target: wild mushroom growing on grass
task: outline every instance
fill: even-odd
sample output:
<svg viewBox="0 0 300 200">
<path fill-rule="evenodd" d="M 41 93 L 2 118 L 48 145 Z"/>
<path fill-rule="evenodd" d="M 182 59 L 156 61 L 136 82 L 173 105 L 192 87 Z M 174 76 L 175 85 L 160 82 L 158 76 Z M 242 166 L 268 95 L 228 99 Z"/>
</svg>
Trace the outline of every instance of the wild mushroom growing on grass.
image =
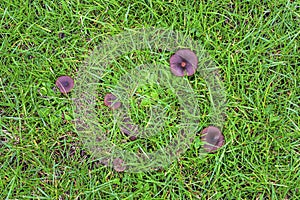
<svg viewBox="0 0 300 200">
<path fill-rule="evenodd" d="M 177 51 L 170 57 L 170 68 L 172 73 L 176 76 L 183 76 L 186 74 L 189 76 L 193 75 L 196 71 L 198 66 L 198 59 L 195 53 L 192 51 L 188 49 L 181 49 Z"/>
<path fill-rule="evenodd" d="M 104 98 L 104 104 L 110 108 L 114 110 L 120 107 L 121 106 L 121 102 L 117 101 L 117 97 L 114 95 L 110 93 L 108 94 L 106 94 Z"/>
<path fill-rule="evenodd" d="M 67 76 L 62 76 L 58 77 L 58 78 L 56 82 L 56 85 L 59 89 L 61 93 L 65 94 L 70 92 L 73 89 L 74 85 L 74 81 L 71 77 Z"/>
<path fill-rule="evenodd" d="M 131 123 L 131 119 L 128 117 L 124 117 L 123 121 L 122 119 L 122 124 L 120 125 L 120 129 L 122 133 L 129 137 L 130 140 L 133 141 L 137 139 L 136 134 L 137 136 L 137 127 L 135 126 Z M 121 102 L 118 101 L 116 96 L 110 93 L 106 95 L 105 94 L 104 103 L 105 105 L 109 107 L 113 110 L 117 109 L 121 106 Z"/>
<path fill-rule="evenodd" d="M 216 151 L 218 149 L 224 145 L 224 137 L 221 132 L 217 127 L 212 126 L 208 126 L 208 127 L 202 130 L 201 135 L 201 139 L 204 143 L 205 142 L 204 146 L 203 146 L 206 151 L 210 153 L 212 153 Z"/>
<path fill-rule="evenodd" d="M 115 171 L 119 172 L 123 172 L 126 168 L 126 166 L 124 160 L 120 158 L 117 158 L 113 160 L 113 167 Z"/>
<path fill-rule="evenodd" d="M 120 125 L 120 129 L 122 133 L 129 137 L 130 140 L 133 141 L 137 139 L 138 130 L 137 126 L 134 125 L 129 117 L 124 117 L 123 121 L 122 119 L 122 124 Z"/>
</svg>

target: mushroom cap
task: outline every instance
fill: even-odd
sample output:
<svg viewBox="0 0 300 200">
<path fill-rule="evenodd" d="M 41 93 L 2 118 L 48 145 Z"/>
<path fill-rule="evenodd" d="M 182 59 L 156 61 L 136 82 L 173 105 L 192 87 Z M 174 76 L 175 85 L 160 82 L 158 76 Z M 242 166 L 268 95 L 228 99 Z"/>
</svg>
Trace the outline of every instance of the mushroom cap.
<svg viewBox="0 0 300 200">
<path fill-rule="evenodd" d="M 193 75 L 196 71 L 198 66 L 198 59 L 195 53 L 189 49 L 181 49 L 177 51 L 170 57 L 170 68 L 172 73 L 176 76 L 184 76 L 186 70 L 186 74 L 189 76 Z"/>
<path fill-rule="evenodd" d="M 113 161 L 113 167 L 115 171 L 119 172 L 123 172 L 126 168 L 125 162 L 120 158 L 115 158 Z"/>
<path fill-rule="evenodd" d="M 224 145 L 224 137 L 221 132 L 217 127 L 211 126 L 209 126 L 202 130 L 201 135 L 202 133 L 201 139 L 204 143 L 205 142 L 204 146 L 203 146 L 206 151 L 211 153 L 215 151 Z"/>
<path fill-rule="evenodd" d="M 105 95 L 104 100 L 104 104 L 114 110 L 120 107 L 121 106 L 121 102 L 117 101 L 117 97 L 111 93 L 109 93 Z"/>
<path fill-rule="evenodd" d="M 138 129 L 136 125 L 134 125 L 129 117 L 125 117 L 122 121 L 122 124 L 120 126 L 120 131 L 127 136 L 129 136 L 129 138 L 132 142 L 133 141 L 137 139 L 138 132 Z"/>
<path fill-rule="evenodd" d="M 74 81 L 71 77 L 67 76 L 61 76 L 57 78 L 56 82 L 56 86 L 59 88 L 60 92 L 65 94 L 69 92 L 73 89 L 74 85 Z"/>
</svg>

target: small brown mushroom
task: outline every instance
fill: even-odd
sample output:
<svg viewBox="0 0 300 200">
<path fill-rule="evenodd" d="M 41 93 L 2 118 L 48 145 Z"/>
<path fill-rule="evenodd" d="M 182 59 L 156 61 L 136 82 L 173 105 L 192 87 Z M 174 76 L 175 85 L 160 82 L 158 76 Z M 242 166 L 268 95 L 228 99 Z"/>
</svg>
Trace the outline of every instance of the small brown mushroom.
<svg viewBox="0 0 300 200">
<path fill-rule="evenodd" d="M 125 163 L 121 158 L 117 158 L 113 160 L 113 166 L 114 170 L 118 172 L 123 172 L 126 168 Z"/>
<path fill-rule="evenodd" d="M 177 51 L 170 57 L 170 68 L 172 73 L 176 76 L 184 76 L 186 71 L 186 74 L 189 76 L 193 75 L 196 71 L 198 66 L 198 59 L 195 53 L 192 51 L 188 49 L 181 49 Z"/>
<path fill-rule="evenodd" d="M 71 77 L 67 76 L 62 76 L 58 77 L 58 78 L 56 82 L 56 86 L 59 88 L 60 92 L 65 94 L 70 92 L 73 89 L 74 85 L 74 81 Z"/>
<path fill-rule="evenodd" d="M 106 94 L 104 98 L 104 104 L 114 110 L 120 107 L 121 106 L 121 102 L 117 101 L 117 97 L 114 95 L 110 93 L 108 94 Z"/>
<path fill-rule="evenodd" d="M 203 146 L 206 151 L 210 153 L 212 153 L 216 151 L 218 149 L 224 145 L 224 137 L 221 132 L 217 127 L 211 126 L 209 126 L 202 130 L 201 135 L 201 139 L 204 143 L 205 142 L 204 146 Z"/>
<path fill-rule="evenodd" d="M 138 131 L 138 127 L 133 124 L 130 118 L 131 117 L 124 117 L 123 121 L 122 119 L 122 124 L 120 126 L 120 131 L 127 136 L 129 136 L 129 138 L 132 142 L 133 141 L 137 139 Z"/>
</svg>

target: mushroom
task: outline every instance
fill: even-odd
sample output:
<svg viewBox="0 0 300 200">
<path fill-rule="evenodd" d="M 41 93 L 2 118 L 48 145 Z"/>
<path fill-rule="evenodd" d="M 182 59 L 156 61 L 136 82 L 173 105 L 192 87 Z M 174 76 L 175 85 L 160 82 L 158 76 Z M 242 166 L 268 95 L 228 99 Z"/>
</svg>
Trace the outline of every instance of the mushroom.
<svg viewBox="0 0 300 200">
<path fill-rule="evenodd" d="M 206 151 L 210 153 L 214 152 L 215 151 L 224 145 L 224 137 L 221 132 L 217 127 L 211 126 L 209 126 L 207 127 L 201 131 L 201 139 L 204 143 L 205 142 L 204 146 L 203 146 Z"/>
<path fill-rule="evenodd" d="M 121 106 L 121 102 L 115 100 L 117 100 L 117 97 L 111 93 L 109 93 L 105 95 L 104 100 L 104 104 L 114 110 L 120 107 Z"/>
<path fill-rule="evenodd" d="M 176 76 L 184 76 L 186 71 L 186 73 L 189 76 L 193 75 L 196 71 L 198 66 L 198 59 L 195 53 L 189 49 L 181 49 L 177 51 L 170 57 L 170 68 L 172 73 Z"/>
<path fill-rule="evenodd" d="M 65 94 L 71 91 L 74 86 L 74 81 L 71 77 L 67 76 L 62 76 L 58 77 L 58 78 L 56 82 L 56 86 L 59 88 L 60 92 Z"/>
<path fill-rule="evenodd" d="M 133 125 L 131 120 L 130 117 L 123 117 L 125 118 L 121 121 L 123 122 L 120 126 L 120 131 L 127 136 L 129 136 L 129 138 L 132 142 L 133 141 L 137 139 L 138 130 L 137 126 Z"/>
<path fill-rule="evenodd" d="M 117 158 L 113 160 L 113 166 L 114 170 L 118 172 L 123 172 L 126 168 L 125 163 L 121 158 Z"/>
</svg>

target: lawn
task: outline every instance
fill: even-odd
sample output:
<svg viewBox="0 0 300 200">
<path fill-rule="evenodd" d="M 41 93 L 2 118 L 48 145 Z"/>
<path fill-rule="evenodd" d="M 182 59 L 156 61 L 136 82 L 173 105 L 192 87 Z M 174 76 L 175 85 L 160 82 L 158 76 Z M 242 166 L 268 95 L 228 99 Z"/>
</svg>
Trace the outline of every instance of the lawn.
<svg viewBox="0 0 300 200">
<path fill-rule="evenodd" d="M 23 1 L 3 0 L 0 4 L 0 187 L 0 199 L 300 199 L 300 193 L 300 42 L 300 4 L 295 1 L 225 1 L 150 0 L 133 2 L 128 0 L 66 1 Z M 204 78 L 198 73 L 178 80 L 187 81 L 197 100 L 200 114 L 197 118 L 197 130 L 192 133 L 195 137 L 190 147 L 169 164 L 159 168 L 137 172 L 119 172 L 102 164 L 101 160 L 88 148 L 76 124 L 76 96 L 79 88 L 84 88 L 79 75 L 102 42 L 128 31 L 152 27 L 176 31 L 202 45 L 216 66 L 226 97 L 222 130 L 226 144 L 214 153 L 203 155 L 199 137 L 201 130 L 211 124 L 211 112 L 210 91 Z M 123 149 L 135 151 L 147 146 L 147 151 L 154 152 L 166 145 L 180 127 L 176 126 L 183 118 L 177 117 L 180 111 L 179 100 L 171 89 L 147 82 L 138 87 L 129 99 L 125 99 L 131 108 L 128 113 L 136 123 L 145 126 L 150 112 L 164 110 L 165 123 L 161 132 L 146 139 L 129 140 L 121 133 L 115 120 L 115 113 L 103 104 L 104 95 L 118 89 L 114 87 L 123 76 L 138 66 L 153 62 L 167 68 L 172 51 L 133 50 L 110 61 L 96 85 L 97 94 L 93 110 L 96 117 L 92 123 L 97 122 L 109 137 L 110 141 Z M 65 95 L 60 93 L 55 84 L 58 77 L 64 75 L 74 77 L 75 85 L 74 90 Z"/>
</svg>

